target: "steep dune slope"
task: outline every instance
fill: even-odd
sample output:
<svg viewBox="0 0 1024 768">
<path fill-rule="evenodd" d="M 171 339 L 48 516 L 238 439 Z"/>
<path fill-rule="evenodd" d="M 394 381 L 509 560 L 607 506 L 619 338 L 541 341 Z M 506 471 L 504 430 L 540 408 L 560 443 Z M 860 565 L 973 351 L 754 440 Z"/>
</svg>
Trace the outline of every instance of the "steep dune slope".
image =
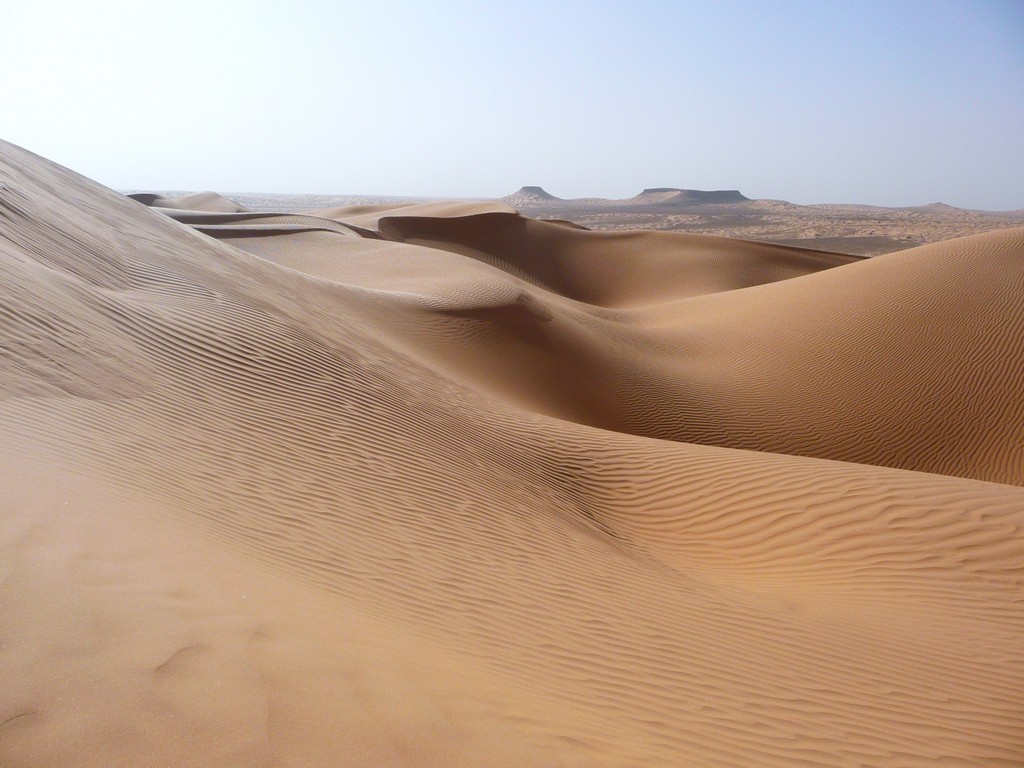
<svg viewBox="0 0 1024 768">
<path fill-rule="evenodd" d="M 318 232 L 273 232 L 239 219 L 237 225 L 209 226 L 205 216 L 200 227 L 203 232 L 270 261 L 340 283 L 396 292 L 394 312 L 377 319 L 379 333 L 389 328 L 394 341 L 404 340 L 406 350 L 445 376 L 458 375 L 465 384 L 485 389 L 531 410 L 617 431 L 633 431 L 644 422 L 630 414 L 631 400 L 620 390 L 634 386 L 637 376 L 663 376 L 650 362 L 650 351 L 665 348 L 665 341 L 632 322 L 628 315 L 571 298 L 547 288 L 556 283 L 564 293 L 580 295 L 595 287 L 619 304 L 618 292 L 631 293 L 633 300 L 647 301 L 650 294 L 674 285 L 676 294 L 688 295 L 823 269 L 846 257 L 722 239 L 639 234 L 625 262 L 614 249 L 628 238 L 600 233 L 580 241 L 577 232 L 511 214 L 470 212 L 431 221 L 451 236 L 437 248 L 423 248 L 423 240 L 357 243 Z M 517 235 L 499 256 L 460 246 L 474 234 L 497 240 L 512 229 Z M 395 228 L 428 226 L 425 218 L 405 216 L 381 221 L 382 232 L 393 234 Z"/>
<path fill-rule="evenodd" d="M 1021 372 L 1024 332 L 1024 228 L 983 234 L 896 253 L 800 279 L 653 309 L 633 319 L 652 328 L 675 351 L 663 356 L 664 379 L 632 393 L 636 415 L 648 412 L 653 427 L 639 431 L 660 437 L 868 463 L 1024 485 L 1024 377 Z"/>
<path fill-rule="evenodd" d="M 564 381 L 582 375 L 569 353 L 607 366 L 615 350 L 668 378 L 670 363 L 659 357 L 681 330 L 678 302 L 653 303 L 662 290 L 633 282 L 616 311 L 543 290 L 538 273 L 498 269 L 491 259 L 417 245 L 360 238 L 355 230 L 269 228 L 239 219 L 210 237 L 13 147 L 4 146 L 0 177 L 0 267 L 3 271 L 0 424 L 5 475 L 0 534 L 4 645 L 0 646 L 0 763 L 7 765 L 848 765 L 1014 764 L 1022 758 L 1024 488 L 899 470 L 653 439 L 553 418 L 518 385 L 487 378 L 484 351 L 461 363 L 457 351 L 518 344 L 534 351 L 537 370 L 560 358 Z M 840 273 L 842 269 L 720 295 L 724 298 Z M 682 297 L 725 282 L 699 275 Z M 611 297 L 614 287 L 600 278 L 587 295 Z M 559 343 L 543 351 L 552 325 L 562 325 Z"/>
<path fill-rule="evenodd" d="M 629 307 L 770 282 L 856 261 L 857 257 L 759 243 L 658 232 L 607 233 L 577 230 L 510 214 L 495 214 L 441 219 L 409 216 L 380 218 L 379 232 L 390 239 L 448 250 L 490 263 L 548 290 L 576 300 L 606 307 Z"/>
<path fill-rule="evenodd" d="M 430 246 L 429 259 L 381 242 L 374 250 L 371 287 L 410 289 L 402 274 L 412 265 L 452 279 L 447 306 L 424 300 L 416 317 L 401 320 L 419 352 L 432 352 L 436 364 L 521 405 L 532 403 L 548 414 L 604 428 L 661 438 L 859 462 L 1018 484 L 1024 483 L 1024 382 L 1016 340 L 1024 337 L 1024 229 L 1000 231 L 864 260 L 733 240 L 666 233 L 617 234 L 574 231 L 508 214 L 487 213 L 433 220 L 420 217 L 383 218 L 380 233 L 405 245 Z M 329 244 L 234 237 L 232 244 L 282 263 L 317 252 L 317 264 L 333 263 L 331 278 L 362 286 L 368 259 L 352 259 Z M 444 259 L 438 249 L 470 258 Z M 473 262 L 493 267 L 490 275 Z"/>
</svg>

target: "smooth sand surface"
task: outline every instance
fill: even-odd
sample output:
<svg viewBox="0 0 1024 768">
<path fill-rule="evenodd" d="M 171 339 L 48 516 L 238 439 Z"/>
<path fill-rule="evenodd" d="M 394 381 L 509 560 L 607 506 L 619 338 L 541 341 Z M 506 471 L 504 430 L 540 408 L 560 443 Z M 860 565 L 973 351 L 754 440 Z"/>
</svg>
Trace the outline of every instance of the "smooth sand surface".
<svg viewBox="0 0 1024 768">
<path fill-rule="evenodd" d="M 0 467 L 0 766 L 1021 766 L 1024 757 L 1024 228 L 988 233 L 870 259 L 681 233 L 599 233 L 528 219 L 501 205 L 456 203 L 320 210 L 314 215 L 245 213 L 220 196 L 201 195 L 190 211 L 159 197 L 133 201 L 11 145 L 0 145 Z"/>
</svg>

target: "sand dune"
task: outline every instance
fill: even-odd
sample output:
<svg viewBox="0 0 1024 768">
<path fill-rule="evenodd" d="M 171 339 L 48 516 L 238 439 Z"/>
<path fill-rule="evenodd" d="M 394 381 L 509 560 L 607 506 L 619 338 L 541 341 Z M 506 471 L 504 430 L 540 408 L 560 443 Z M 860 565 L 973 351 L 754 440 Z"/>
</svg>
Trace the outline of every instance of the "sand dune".
<svg viewBox="0 0 1024 768">
<path fill-rule="evenodd" d="M 595 233 L 528 219 L 500 206 L 453 204 L 279 215 L 147 208 L 9 144 L 0 151 L 0 422 L 5 478 L 0 519 L 0 764 L 5 766 L 287 765 L 406 766 L 1017 765 L 1024 761 L 1024 479 L 1020 460 L 1023 229 L 992 233 L 867 260 L 765 244 L 671 233 Z"/>
<path fill-rule="evenodd" d="M 190 193 L 171 198 L 162 195 L 149 193 L 133 193 L 128 196 L 148 206 L 155 207 L 184 210 L 214 212 L 243 212 L 247 210 L 244 206 L 216 193 L 207 191 L 203 192 Z"/>
<path fill-rule="evenodd" d="M 854 257 L 782 246 L 657 232 L 605 233 L 575 230 L 505 212 L 452 218 L 382 216 L 378 230 L 389 239 L 447 250 L 487 262 L 557 295 L 604 307 L 629 307 L 738 288 L 783 279 L 858 260 Z"/>
</svg>

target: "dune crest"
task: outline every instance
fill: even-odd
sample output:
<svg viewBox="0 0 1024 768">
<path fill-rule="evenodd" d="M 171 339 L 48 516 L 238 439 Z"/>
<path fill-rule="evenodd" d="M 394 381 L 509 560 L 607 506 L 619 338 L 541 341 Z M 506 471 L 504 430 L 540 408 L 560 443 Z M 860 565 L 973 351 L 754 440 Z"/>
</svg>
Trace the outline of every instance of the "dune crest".
<svg viewBox="0 0 1024 768">
<path fill-rule="evenodd" d="M 0 523 L 0 765 L 13 766 L 203 765 L 403 766 L 1012 765 L 1024 759 L 1020 725 L 1024 720 L 1024 492 L 1020 471 L 1021 269 L 1024 229 L 988 234 L 869 260 L 796 248 L 672 233 L 598 233 L 532 220 L 503 205 L 448 203 L 297 214 L 147 208 L 22 149 L 0 144 L 0 425 L 6 474 Z"/>
<path fill-rule="evenodd" d="M 221 212 L 227 213 L 234 212 L 243 212 L 247 210 L 244 206 L 216 193 L 207 191 L 183 194 L 173 198 L 151 193 L 132 193 L 127 196 L 150 207 L 174 209 L 188 211 Z"/>
</svg>

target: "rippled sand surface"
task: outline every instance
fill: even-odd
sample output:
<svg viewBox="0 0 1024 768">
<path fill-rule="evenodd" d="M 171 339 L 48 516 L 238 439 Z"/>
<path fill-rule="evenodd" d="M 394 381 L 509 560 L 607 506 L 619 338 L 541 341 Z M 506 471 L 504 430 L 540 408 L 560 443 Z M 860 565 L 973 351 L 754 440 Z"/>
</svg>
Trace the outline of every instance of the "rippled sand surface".
<svg viewBox="0 0 1024 768">
<path fill-rule="evenodd" d="M 252 213 L 218 195 L 132 200 L 11 145 L 0 145 L 0 763 L 6 766 L 1017 766 L 1024 761 L 1024 228 L 1000 230 L 870 258 L 676 232 L 596 232 L 530 218 L 499 202 L 338 207 L 311 213 Z"/>
</svg>

